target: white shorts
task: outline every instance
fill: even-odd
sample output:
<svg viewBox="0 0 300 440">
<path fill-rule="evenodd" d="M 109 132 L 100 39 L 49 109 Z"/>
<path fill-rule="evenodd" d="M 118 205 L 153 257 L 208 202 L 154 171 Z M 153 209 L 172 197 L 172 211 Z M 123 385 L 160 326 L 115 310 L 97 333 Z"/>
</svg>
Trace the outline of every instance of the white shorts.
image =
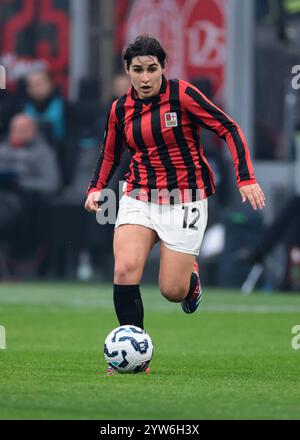
<svg viewBox="0 0 300 440">
<path fill-rule="evenodd" d="M 138 200 L 128 196 L 123 195 L 120 201 L 118 216 L 115 224 L 115 228 L 121 225 L 130 224 L 142 225 L 155 231 L 162 242 L 170 249 L 175 251 L 194 255 L 198 255 L 202 241 L 207 222 L 207 199 L 180 204 L 168 205 L 161 205 Z"/>
</svg>

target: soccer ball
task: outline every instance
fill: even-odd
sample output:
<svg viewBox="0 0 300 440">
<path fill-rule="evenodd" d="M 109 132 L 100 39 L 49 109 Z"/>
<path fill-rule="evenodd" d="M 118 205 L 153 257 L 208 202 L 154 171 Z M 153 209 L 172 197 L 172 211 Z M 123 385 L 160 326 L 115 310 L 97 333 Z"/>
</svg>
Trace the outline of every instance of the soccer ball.
<svg viewBox="0 0 300 440">
<path fill-rule="evenodd" d="M 146 370 L 151 360 L 153 352 L 153 345 L 150 336 L 142 329 L 133 325 L 123 325 L 113 330 L 107 337 L 104 344 L 104 356 L 109 366 L 119 373 L 138 373 Z"/>
</svg>

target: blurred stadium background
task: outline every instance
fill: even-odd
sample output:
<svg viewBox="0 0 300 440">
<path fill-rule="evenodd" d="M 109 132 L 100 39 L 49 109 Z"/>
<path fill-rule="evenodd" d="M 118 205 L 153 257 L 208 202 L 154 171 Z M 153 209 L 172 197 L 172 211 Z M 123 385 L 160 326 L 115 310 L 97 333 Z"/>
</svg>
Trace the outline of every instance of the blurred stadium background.
<svg viewBox="0 0 300 440">
<path fill-rule="evenodd" d="M 300 0 L 0 0 L 0 64 L 6 68 L 6 89 L 1 89 L 0 112 L 0 279 L 4 281 L 18 280 L 71 280 L 111 282 L 113 269 L 112 247 L 113 225 L 99 226 L 94 217 L 84 211 L 85 192 L 98 152 L 110 103 L 128 88 L 128 80 L 124 75 L 121 57 L 122 47 L 139 33 L 149 33 L 161 40 L 169 54 L 168 76 L 182 78 L 195 84 L 240 123 L 246 135 L 254 162 L 257 177 L 266 193 L 267 205 L 263 213 L 251 212 L 250 208 L 242 205 L 235 185 L 233 169 L 226 145 L 208 132 L 204 132 L 202 141 L 217 178 L 217 195 L 209 200 L 209 223 L 200 258 L 204 283 L 211 286 L 240 288 L 251 272 L 250 283 L 268 291 L 285 290 L 300 291 L 300 120 L 299 91 L 292 68 L 300 64 Z M 158 249 L 153 249 L 145 273 L 145 282 L 157 282 Z M 127 155 L 109 187 L 117 190 L 128 165 Z"/>
</svg>

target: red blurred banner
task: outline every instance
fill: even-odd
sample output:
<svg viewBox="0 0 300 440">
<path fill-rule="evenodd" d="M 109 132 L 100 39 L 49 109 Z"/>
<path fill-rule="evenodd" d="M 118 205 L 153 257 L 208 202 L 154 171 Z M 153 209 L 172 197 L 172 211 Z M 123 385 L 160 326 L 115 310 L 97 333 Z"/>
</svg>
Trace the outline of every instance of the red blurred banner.
<svg viewBox="0 0 300 440">
<path fill-rule="evenodd" d="M 55 81 L 61 88 L 64 94 L 67 94 L 68 86 L 69 52 L 69 0 L 56 1 L 52 0 L 0 0 L 0 28 L 1 32 L 0 49 L 0 64 L 6 66 L 8 87 L 13 87 L 16 81 L 23 76 L 35 66 L 46 66 L 53 75 Z"/>
<path fill-rule="evenodd" d="M 214 95 L 222 100 L 225 80 L 225 67 L 227 55 L 227 22 L 228 0 L 117 0 L 117 24 L 116 47 L 119 53 L 126 44 L 140 34 L 147 33 L 159 39 L 168 52 L 169 58 L 167 77 L 172 78 L 179 78 L 191 81 L 196 78 L 206 78 L 211 80 L 213 87 Z"/>
</svg>

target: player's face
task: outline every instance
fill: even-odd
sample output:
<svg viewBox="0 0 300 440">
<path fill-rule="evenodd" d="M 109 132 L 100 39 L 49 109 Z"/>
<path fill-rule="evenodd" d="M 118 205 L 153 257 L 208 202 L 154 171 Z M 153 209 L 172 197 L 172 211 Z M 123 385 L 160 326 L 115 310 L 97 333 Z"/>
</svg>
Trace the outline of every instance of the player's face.
<svg viewBox="0 0 300 440">
<path fill-rule="evenodd" d="M 139 56 L 133 58 L 130 66 L 127 72 L 129 75 L 133 86 L 137 92 L 140 99 L 147 99 L 153 97 L 159 93 L 162 82 L 162 76 L 165 71 L 161 66 L 156 56 Z"/>
</svg>

